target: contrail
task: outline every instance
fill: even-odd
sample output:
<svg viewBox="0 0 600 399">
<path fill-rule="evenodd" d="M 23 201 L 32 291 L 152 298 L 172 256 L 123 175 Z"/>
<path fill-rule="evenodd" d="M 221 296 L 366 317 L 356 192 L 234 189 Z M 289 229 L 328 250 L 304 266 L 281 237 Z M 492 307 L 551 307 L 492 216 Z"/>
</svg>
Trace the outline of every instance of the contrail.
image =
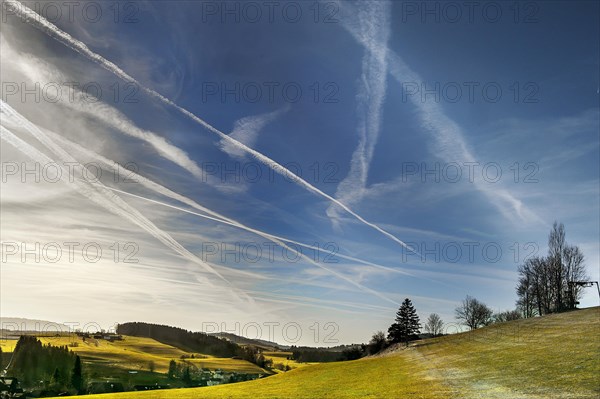
<svg viewBox="0 0 600 399">
<path fill-rule="evenodd" d="M 201 213 L 149 198 L 107 186 L 104 188 L 173 209 L 244 230 L 255 234 L 272 241 L 273 239 L 296 245 L 319 252 L 328 252 L 321 248 L 255 229 L 203 206 L 195 201 L 132 171 L 127 171 L 127 178 L 136 181 L 155 192 L 190 206 L 205 213 Z M 115 169 L 114 161 L 110 160 L 67 139 L 51 131 L 47 131 L 52 137 L 68 147 L 89 157 L 97 160 L 114 169 Z M 378 268 L 384 270 L 402 274 L 413 277 L 417 277 L 406 271 L 382 265 L 359 258 L 341 254 L 334 254 L 338 257 Z"/>
<path fill-rule="evenodd" d="M 5 0 L 7 4 L 12 5 L 16 14 L 29 23 L 55 39 L 88 58 L 125 81 L 136 84 L 145 92 L 152 97 L 175 109 L 192 120 L 218 136 L 225 142 L 244 151 L 276 172 L 291 180 L 306 189 L 334 203 L 358 220 L 389 238 L 408 250 L 414 252 L 406 243 L 377 225 L 365 219 L 343 203 L 304 180 L 274 160 L 236 140 L 211 125 L 191 112 L 175 103 L 171 100 L 152 89 L 146 87 L 117 66 L 100 55 L 92 51 L 82 42 L 63 31 L 40 15 L 16 0 Z"/>
<path fill-rule="evenodd" d="M 229 222 L 225 220 L 213 217 L 152 199 L 107 186 L 106 189 L 164 206 L 225 224 L 243 229 L 257 234 L 272 241 L 282 247 L 298 255 L 310 263 L 349 283 L 365 291 L 389 302 L 399 305 L 397 302 L 385 296 L 380 293 L 361 284 L 315 261 L 308 256 L 284 243 L 283 241 L 319 251 L 323 251 L 323 249 L 265 233 L 252 229 L 237 223 Z M 406 272 L 365 261 L 360 259 L 338 254 L 336 256 L 372 265 L 387 270 L 413 276 Z"/>
<path fill-rule="evenodd" d="M 432 150 L 433 154 L 447 162 L 477 162 L 476 156 L 470 148 L 464 136 L 463 130 L 455 121 L 451 119 L 437 103 L 421 101 L 421 97 L 410 95 L 410 99 L 417 110 L 417 114 L 425 131 L 433 138 L 434 145 Z M 389 72 L 393 79 L 401 84 L 409 82 L 414 83 L 421 87 L 424 82 L 420 75 L 412 70 L 401 57 L 384 43 L 369 41 L 357 27 L 343 20 L 342 26 L 354 39 L 368 51 L 374 54 L 387 53 L 389 64 Z M 539 221 L 542 221 L 534 212 L 526 208 L 522 202 L 516 198 L 507 190 L 483 184 L 479 179 L 474 181 L 474 186 L 483 194 L 499 209 L 502 214 L 512 219 L 514 215 L 509 212 L 511 208 L 521 220 L 525 220 L 527 216 Z M 338 0 L 334 0 L 340 9 L 346 8 L 348 13 L 352 14 L 356 12 L 349 3 Z"/>
<path fill-rule="evenodd" d="M 319 252 L 329 253 L 325 249 L 300 242 L 284 237 L 278 236 L 248 227 L 238 222 L 231 222 L 170 204 L 107 186 L 106 188 L 113 191 L 139 199 L 176 210 L 196 216 L 223 224 L 238 228 L 254 233 L 271 241 L 293 252 L 298 255 L 302 256 L 302 253 L 289 246 L 282 244 L 281 241 L 292 244 Z M 401 274 L 416 278 L 419 278 L 436 283 L 445 285 L 447 284 L 434 279 L 424 277 L 420 277 L 401 269 L 382 265 L 359 258 L 347 255 L 336 253 L 335 256 L 340 258 L 345 259 L 373 267 L 378 269 Z"/>
<path fill-rule="evenodd" d="M 75 179 L 72 183 L 77 187 L 80 193 L 97 204 L 122 217 L 136 224 L 169 247 L 184 257 L 201 266 L 207 271 L 217 276 L 221 279 L 230 284 L 219 272 L 187 250 L 167 233 L 160 229 L 144 216 L 113 193 L 107 190 L 103 184 L 96 184 L 92 187 L 85 184 L 80 180 Z M 79 162 L 51 140 L 35 125 L 21 115 L 2 100 L 0 100 L 0 111 L 26 130 L 55 154 L 66 164 L 68 162 L 72 165 L 79 165 Z M 14 145 L 17 149 L 36 160 L 45 164 L 53 161 L 31 145 L 20 139 L 2 125 L 2 138 Z M 68 180 L 69 171 L 60 165 L 62 169 L 61 178 Z"/>
<path fill-rule="evenodd" d="M 234 227 L 240 228 L 260 235 L 261 236 L 270 240 L 278 240 L 282 241 L 316 251 L 328 253 L 324 248 L 321 248 L 272 234 L 263 232 L 258 233 L 256 230 L 247 227 L 241 224 L 231 222 L 187 209 L 163 202 L 107 186 L 107 189 L 160 205 L 166 207 L 203 218 Z M 381 265 L 359 258 L 336 253 L 335 256 L 341 258 L 372 266 L 384 270 L 402 274 L 413 277 L 417 277 L 416 276 L 408 272 L 399 269 Z M 293 248 L 290 250 L 297 252 Z"/>
<path fill-rule="evenodd" d="M 281 240 L 280 237 L 268 234 L 244 225 L 232 219 L 226 217 L 205 207 L 186 197 L 176 193 L 134 172 L 129 172 L 129 178 L 133 178 L 154 191 L 178 200 L 202 211 L 213 215 L 215 217 L 210 217 L 206 215 L 188 210 L 121 190 L 106 186 L 100 183 L 87 182 L 92 185 L 100 185 L 102 189 L 117 192 L 192 214 L 243 229 L 263 237 L 292 252 L 298 255 L 306 261 L 318 267 L 366 292 L 374 295 L 380 298 L 398 305 L 399 304 L 378 292 L 367 287 L 338 272 L 331 269 L 314 260 L 308 256 L 284 243 L 285 239 Z M 51 135 L 72 148 L 81 152 L 102 162 L 113 168 L 115 163 L 104 157 L 89 150 L 87 150 L 55 133 L 50 132 Z M 389 271 L 393 271 L 404 274 L 409 274 L 395 269 L 377 265 L 369 262 L 371 264 Z M 323 251 L 322 249 L 304 244 L 298 243 L 298 244 L 318 250 Z M 365 261 L 359 260 L 364 263 Z"/>
<path fill-rule="evenodd" d="M 100 191 L 88 186 L 86 179 L 75 178 L 71 180 L 67 177 L 69 174 L 69 170 L 60 165 L 61 171 L 61 180 L 70 185 L 74 185 L 79 193 L 102 207 L 115 214 L 131 221 L 175 251 L 187 259 L 201 266 L 209 272 L 216 275 L 231 286 L 231 283 L 209 265 L 198 258 L 183 247 L 167 233 L 161 230 L 148 220 L 136 210 L 124 202 L 117 196 L 111 193 L 109 197 L 105 196 L 107 187 L 102 187 Z M 0 136 L 2 140 L 12 145 L 18 150 L 32 159 L 43 164 L 57 164 L 52 159 L 18 137 L 4 126 L 0 126 Z M 189 271 L 196 276 L 197 281 L 202 282 L 214 287 L 214 284 L 209 280 L 205 278 L 199 278 L 194 270 Z M 255 303 L 254 298 L 252 298 L 245 292 L 240 290 L 244 297 L 251 303 Z M 233 288 L 230 292 L 238 301 L 243 299 L 237 294 L 237 289 Z M 75 165 L 75 161 L 69 165 Z M 112 200 L 117 203 L 111 203 Z"/>
<path fill-rule="evenodd" d="M 106 188 L 122 194 L 130 196 L 156 204 L 196 216 L 223 224 L 238 228 L 254 233 L 279 244 L 277 240 L 316 251 L 331 254 L 323 248 L 322 248 L 268 233 L 250 228 L 242 224 L 236 222 L 234 223 L 221 219 L 163 202 L 107 186 Z M 432 279 L 423 277 L 419 277 L 411 273 L 401 269 L 382 265 L 359 258 L 347 255 L 337 253 L 333 256 L 374 267 L 378 269 L 401 274 L 412 277 L 426 280 L 437 283 L 442 282 Z M 300 255 L 301 253 L 290 247 L 284 247 Z"/>
<path fill-rule="evenodd" d="M 335 195 L 337 199 L 349 205 L 353 205 L 365 196 L 370 165 L 379 136 L 384 103 L 386 94 L 388 69 L 387 43 L 391 34 L 390 23 L 391 5 L 387 0 L 361 1 L 361 6 L 357 13 L 358 17 L 358 29 L 361 35 L 367 43 L 382 43 L 381 51 L 371 51 L 365 48 L 362 63 L 362 70 L 357 97 L 357 107 L 358 123 L 357 130 L 359 138 L 358 144 L 351 157 L 350 168 L 347 175 L 339 184 Z M 326 210 L 334 225 L 338 224 L 339 208 L 331 206 Z"/>
<path fill-rule="evenodd" d="M 103 102 L 89 101 L 89 95 L 70 85 L 69 98 L 60 95 L 57 102 L 61 105 L 77 112 L 99 120 L 116 131 L 143 141 L 151 145 L 157 153 L 190 173 L 195 177 L 204 181 L 211 176 L 204 173 L 201 167 L 192 160 L 185 151 L 170 143 L 164 138 L 154 132 L 139 128 L 119 110 Z M 68 78 L 45 61 L 33 55 L 28 54 L 24 56 L 2 37 L 0 37 L 3 54 L 6 63 L 13 64 L 15 69 L 37 84 L 46 85 L 55 82 L 69 82 Z M 26 62 L 27 68 L 19 67 Z"/>
<path fill-rule="evenodd" d="M 149 143 L 159 155 L 172 162 L 190 173 L 195 177 L 214 186 L 220 190 L 226 189 L 230 190 L 237 189 L 237 185 L 224 187 L 211 174 L 207 174 L 197 163 L 190 158 L 186 152 L 154 132 L 142 129 L 137 126 L 121 112 L 108 104 L 100 102 L 91 102 L 85 98 L 89 96 L 76 88 L 70 87 L 70 98 L 61 97 L 57 100 L 61 105 L 99 120 L 116 131 Z M 24 58 L 21 53 L 14 50 L 10 44 L 0 37 L 3 53 L 8 63 L 14 62 L 17 68 L 22 61 L 26 61 L 28 68 L 18 68 L 19 72 L 24 74 L 33 82 L 44 84 L 48 84 L 59 81 L 64 82 L 68 79 L 59 72 L 51 68 L 49 64 L 38 58 L 29 54 Z"/>
</svg>

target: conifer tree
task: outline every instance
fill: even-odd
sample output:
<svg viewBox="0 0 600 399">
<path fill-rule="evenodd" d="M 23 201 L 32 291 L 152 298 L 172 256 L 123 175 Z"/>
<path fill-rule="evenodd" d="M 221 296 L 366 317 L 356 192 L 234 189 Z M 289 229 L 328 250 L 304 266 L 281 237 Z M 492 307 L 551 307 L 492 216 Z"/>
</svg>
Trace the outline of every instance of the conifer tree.
<svg viewBox="0 0 600 399">
<path fill-rule="evenodd" d="M 82 391 L 83 380 L 82 375 L 82 369 L 80 357 L 76 355 L 73 369 L 71 377 L 71 384 L 74 389 L 79 393 L 83 392 Z"/>
<path fill-rule="evenodd" d="M 406 298 L 403 302 L 396 315 L 395 323 L 391 325 L 388 331 L 388 338 L 392 343 L 405 342 L 408 347 L 409 340 L 418 338 L 418 334 L 420 333 L 420 327 L 419 318 L 413 305 L 410 299 Z"/>
<path fill-rule="evenodd" d="M 61 386 L 62 388 L 62 379 L 61 374 L 59 368 L 55 368 L 51 380 L 51 384 L 54 388 L 59 389 Z"/>
<path fill-rule="evenodd" d="M 186 386 L 190 387 L 192 383 L 192 379 L 189 366 L 187 366 L 184 370 L 182 378 L 182 380 Z"/>
<path fill-rule="evenodd" d="M 171 360 L 169 364 L 168 374 L 167 374 L 169 379 L 174 379 L 177 372 L 177 366 L 175 361 L 173 360 Z"/>
</svg>

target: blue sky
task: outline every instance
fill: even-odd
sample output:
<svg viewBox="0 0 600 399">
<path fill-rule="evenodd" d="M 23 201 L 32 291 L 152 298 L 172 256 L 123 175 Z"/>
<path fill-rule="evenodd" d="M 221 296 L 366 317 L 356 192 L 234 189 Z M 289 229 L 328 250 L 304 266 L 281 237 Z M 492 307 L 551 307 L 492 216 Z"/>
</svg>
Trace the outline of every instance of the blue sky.
<svg viewBox="0 0 600 399">
<path fill-rule="evenodd" d="M 102 2 L 77 2 L 72 19 L 60 1 L 56 9 L 33 2 L 24 2 L 44 17 L 24 22 L 17 17 L 28 12 L 20 2 L 3 9 L 2 40 L 3 166 L 1 239 L 3 246 L 1 315 L 80 323 L 97 322 L 103 326 L 134 320 L 166 323 L 196 330 L 216 325 L 243 333 L 243 326 L 259 323 L 265 339 L 316 345 L 365 341 L 375 330 L 387 329 L 402 298 L 411 297 L 422 319 L 434 311 L 453 324 L 453 308 L 469 293 L 499 311 L 514 307 L 517 267 L 529 254 L 545 255 L 547 235 L 555 219 L 566 224 L 567 241 L 583 249 L 590 278 L 599 280 L 599 224 L 598 3 L 580 2 L 482 3 L 471 12 L 459 3 L 428 2 L 429 14 L 421 2 L 279 2 L 270 15 L 268 3 L 177 1 L 147 1 L 113 4 Z M 64 254 L 58 262 L 23 255 L 24 249 L 56 242 Z M 101 247 L 104 256 L 92 263 L 77 250 L 72 261 L 65 255 L 68 241 Z M 43 174 L 44 166 L 55 163 L 66 173 L 66 162 L 75 162 L 77 179 L 53 181 Z M 264 163 L 276 161 L 304 180 L 286 178 Z M 283 333 L 288 323 L 298 323 L 303 335 L 296 341 Z M 135 264 L 114 258 L 114 248 L 132 254 Z M 596 293 L 589 289 L 581 306 L 598 306 Z M 211 131 L 181 111 L 186 109 L 218 131 Z M 96 175 L 97 181 L 82 180 L 83 164 Z M 21 172 L 39 165 L 39 179 Z M 264 323 L 280 322 L 271 338 Z M 248 153 L 239 142 L 263 155 L 262 161 Z M 113 166 L 128 164 L 135 174 Z"/>
</svg>

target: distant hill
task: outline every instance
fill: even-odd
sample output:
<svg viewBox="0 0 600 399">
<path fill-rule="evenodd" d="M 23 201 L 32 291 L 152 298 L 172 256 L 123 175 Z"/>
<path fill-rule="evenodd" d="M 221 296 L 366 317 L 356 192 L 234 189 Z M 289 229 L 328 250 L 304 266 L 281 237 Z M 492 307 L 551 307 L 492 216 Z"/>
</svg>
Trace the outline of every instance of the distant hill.
<svg viewBox="0 0 600 399">
<path fill-rule="evenodd" d="M 46 332 L 50 333 L 61 332 L 69 332 L 70 330 L 68 326 L 64 324 L 43 320 L 12 317 L 0 317 L 0 330 L 26 332 Z"/>
<path fill-rule="evenodd" d="M 253 339 L 226 332 L 219 332 L 215 333 L 210 333 L 209 335 L 226 339 L 239 345 L 251 345 L 267 351 L 288 351 L 299 352 L 340 353 L 348 349 L 362 346 L 358 344 L 340 345 L 332 347 L 312 347 L 288 345 L 282 345 L 272 341 L 257 339 Z M 332 356 L 330 361 L 338 358 L 336 357 Z M 309 360 L 313 362 L 318 360 Z"/>
<path fill-rule="evenodd" d="M 334 352 L 342 352 L 345 350 L 353 348 L 360 348 L 362 344 L 348 344 L 346 345 L 341 345 L 330 347 L 317 347 L 297 346 L 299 347 L 294 346 L 290 347 L 291 350 L 306 351 L 311 351 Z"/>
<path fill-rule="evenodd" d="M 250 345 L 258 347 L 263 349 L 270 350 L 285 350 L 290 348 L 290 346 L 281 345 L 275 342 L 259 339 L 252 339 L 241 336 L 235 334 L 223 332 L 219 332 L 215 333 L 210 333 L 209 335 L 221 338 L 226 339 L 239 345 Z"/>
<path fill-rule="evenodd" d="M 211 355 L 219 357 L 231 357 L 239 355 L 241 351 L 240 346 L 231 341 L 200 332 L 193 332 L 180 328 L 170 326 L 138 322 L 130 322 L 117 325 L 117 333 L 131 336 L 151 338 L 162 343 L 176 347 L 186 351 Z"/>
<path fill-rule="evenodd" d="M 272 341 L 257 339 L 253 339 L 226 332 L 218 332 L 216 333 L 210 333 L 210 335 L 226 339 L 239 345 L 251 345 L 268 351 L 272 350 L 281 351 L 320 352 L 342 352 L 348 349 L 362 346 L 358 344 L 340 345 L 332 347 L 314 347 L 287 345 L 282 345 Z"/>
</svg>

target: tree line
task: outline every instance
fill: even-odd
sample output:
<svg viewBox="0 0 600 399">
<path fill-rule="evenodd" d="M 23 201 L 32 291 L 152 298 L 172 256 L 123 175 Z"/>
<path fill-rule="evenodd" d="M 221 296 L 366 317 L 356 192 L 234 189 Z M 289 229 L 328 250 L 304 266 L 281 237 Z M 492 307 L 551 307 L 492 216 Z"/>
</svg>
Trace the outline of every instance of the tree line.
<svg viewBox="0 0 600 399">
<path fill-rule="evenodd" d="M 549 235 L 548 242 L 548 255 L 541 257 L 537 256 L 529 258 L 525 263 L 518 268 L 519 278 L 517 288 L 517 305 L 524 317 L 542 316 L 543 315 L 575 309 L 583 293 L 582 287 L 574 283 L 581 281 L 585 281 L 589 279 L 585 269 L 583 252 L 576 246 L 570 245 L 566 242 L 564 224 L 555 222 Z"/>
<path fill-rule="evenodd" d="M 494 313 L 491 308 L 479 300 L 468 295 L 455 310 L 455 318 L 462 324 L 472 330 L 495 323 L 505 322 L 575 309 L 583 293 L 582 286 L 576 283 L 589 280 L 585 267 L 583 254 L 579 248 L 566 242 L 564 224 L 555 222 L 548 238 L 548 255 L 544 257 L 532 257 L 518 267 L 519 279 L 516 289 L 517 299 L 515 309 Z M 363 345 L 362 356 L 376 354 L 394 343 L 407 343 L 421 338 L 419 317 L 410 299 L 406 298 L 397 311 L 395 321 L 388 329 L 387 337 L 383 331 L 375 332 L 368 344 Z M 438 314 L 432 312 L 423 327 L 428 335 L 434 337 L 443 334 L 444 323 Z"/>
<path fill-rule="evenodd" d="M 292 352 L 292 358 L 298 362 L 317 362 L 321 363 L 328 362 L 332 362 L 348 360 L 353 360 L 357 358 L 356 351 L 360 349 L 360 345 L 351 345 L 344 348 L 324 348 L 302 347 L 293 347 L 290 349 Z"/>
<path fill-rule="evenodd" d="M 193 332 L 180 328 L 162 325 L 138 322 L 122 323 L 117 326 L 116 331 L 118 334 L 141 337 L 151 338 L 165 344 L 177 347 L 190 352 L 196 352 L 211 355 L 218 357 L 230 357 L 242 355 L 242 348 L 236 343 L 200 332 Z"/>
</svg>

